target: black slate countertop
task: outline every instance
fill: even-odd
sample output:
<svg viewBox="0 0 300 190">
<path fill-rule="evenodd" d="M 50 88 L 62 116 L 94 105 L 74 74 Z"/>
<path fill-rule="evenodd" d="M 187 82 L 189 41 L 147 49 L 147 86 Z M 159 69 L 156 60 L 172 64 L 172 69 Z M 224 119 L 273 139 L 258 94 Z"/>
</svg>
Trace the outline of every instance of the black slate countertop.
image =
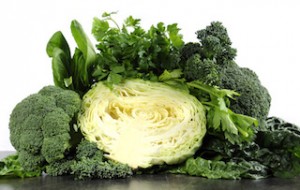
<svg viewBox="0 0 300 190">
<path fill-rule="evenodd" d="M 68 176 L 53 177 L 49 176 L 44 176 L 32 178 L 20 179 L 0 179 L 0 190 L 74 190 L 99 190 L 97 189 L 106 190 L 106 189 L 113 190 L 169 190 L 167 189 L 176 190 L 242 190 L 285 190 L 283 189 L 292 190 L 300 190 L 300 177 L 289 179 L 284 179 L 274 178 L 255 180 L 215 180 L 198 177 L 185 176 L 181 175 L 167 175 L 163 174 L 161 175 L 155 174 L 157 175 L 138 175 L 124 179 L 102 180 L 97 180 L 75 181 L 72 177 Z M 0 160 L 9 153 L 7 152 L 0 152 Z"/>
</svg>

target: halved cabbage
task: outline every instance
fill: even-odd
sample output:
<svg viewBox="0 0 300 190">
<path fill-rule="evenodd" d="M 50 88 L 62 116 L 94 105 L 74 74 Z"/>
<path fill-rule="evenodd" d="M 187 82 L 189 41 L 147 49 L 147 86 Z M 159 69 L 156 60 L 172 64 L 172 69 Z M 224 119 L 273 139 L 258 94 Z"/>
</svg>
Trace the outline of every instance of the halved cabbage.
<svg viewBox="0 0 300 190">
<path fill-rule="evenodd" d="M 131 79 L 110 88 L 101 82 L 97 83 L 92 89 L 87 92 L 83 98 L 82 112 L 79 116 L 79 126 L 86 139 L 97 143 L 99 148 L 105 151 L 108 157 L 119 162 L 127 164 L 133 168 L 144 168 L 165 163 L 170 164 L 174 164 L 179 163 L 192 156 L 199 147 L 206 132 L 206 124 L 205 111 L 203 105 L 193 96 L 182 90 L 178 90 L 163 83 L 146 81 L 138 79 Z"/>
</svg>

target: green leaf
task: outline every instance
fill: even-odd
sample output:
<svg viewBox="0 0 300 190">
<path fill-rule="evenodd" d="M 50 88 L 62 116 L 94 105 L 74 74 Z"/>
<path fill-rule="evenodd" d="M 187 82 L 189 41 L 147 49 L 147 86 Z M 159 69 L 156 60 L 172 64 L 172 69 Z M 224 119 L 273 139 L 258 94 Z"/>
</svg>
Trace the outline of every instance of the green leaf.
<svg viewBox="0 0 300 190">
<path fill-rule="evenodd" d="M 6 157 L 2 160 L 0 162 L 0 179 L 3 178 L 21 178 L 36 177 L 41 175 L 41 171 L 25 171 L 18 160 L 18 154 L 14 154 Z"/>
<path fill-rule="evenodd" d="M 47 44 L 46 51 L 49 57 L 53 57 L 54 53 L 56 48 L 63 50 L 66 55 L 66 56 L 70 57 L 70 51 L 69 46 L 65 38 L 61 32 L 59 31 L 55 33 L 54 33 L 50 39 Z"/>
<path fill-rule="evenodd" d="M 81 25 L 78 21 L 74 20 L 73 20 L 71 24 L 71 31 L 74 38 L 77 44 L 78 48 L 79 49 L 81 50 L 86 60 L 86 67 L 87 67 L 95 61 L 96 57 L 96 55 L 93 44 L 91 42 L 85 33 Z"/>
<path fill-rule="evenodd" d="M 111 66 L 111 68 L 110 68 L 113 73 L 121 73 L 125 72 L 125 68 L 124 65 L 113 65 L 115 66 Z"/>
<path fill-rule="evenodd" d="M 110 27 L 108 22 L 107 21 L 96 18 L 94 18 L 92 26 L 92 33 L 96 39 L 98 41 L 102 41 L 102 40 L 106 35 L 109 29 L 109 27 Z"/>
<path fill-rule="evenodd" d="M 179 34 L 180 29 L 177 26 L 177 24 L 167 25 L 167 30 L 169 34 L 170 39 L 173 45 L 178 48 L 182 46 L 184 43 L 182 35 Z"/>
<path fill-rule="evenodd" d="M 204 177 L 211 179 L 239 179 L 244 178 L 259 179 L 268 177 L 268 168 L 258 162 L 254 161 L 247 161 L 243 160 L 235 162 L 231 161 L 228 162 L 211 160 L 207 160 L 200 157 L 195 158 L 190 158 L 183 164 L 176 168 L 176 167 L 169 170 L 167 172 L 175 174 L 188 174 L 188 175 Z"/>
<path fill-rule="evenodd" d="M 94 65 L 96 63 L 97 59 L 97 55 L 91 42 L 85 33 L 82 27 L 78 21 L 74 20 L 73 20 L 71 24 L 71 31 L 74 38 L 77 44 L 78 48 L 82 54 L 82 57 L 79 62 L 77 58 L 77 61 L 74 62 L 73 69 L 74 67 L 76 71 L 77 72 L 73 74 L 77 76 L 77 77 L 73 78 L 73 83 L 75 79 L 76 78 L 77 82 L 78 83 L 82 83 L 83 88 L 85 89 L 77 89 L 77 91 L 86 91 L 85 87 L 86 88 L 89 88 L 90 84 L 91 75 L 89 71 L 90 67 Z"/>
<path fill-rule="evenodd" d="M 71 61 L 70 51 L 69 46 L 65 38 L 62 33 L 59 31 L 55 33 L 54 33 L 52 37 L 50 39 L 47 44 L 46 51 L 48 55 L 48 56 L 52 58 L 52 69 L 54 84 L 62 88 L 67 88 L 72 85 L 66 86 L 65 83 L 65 79 L 70 77 Z"/>
<path fill-rule="evenodd" d="M 158 81 L 163 81 L 175 79 L 179 79 L 182 75 L 183 74 L 181 70 L 182 69 L 176 69 L 171 71 L 165 70 L 164 71 L 161 75 L 160 75 L 158 79 L 160 80 Z"/>
<path fill-rule="evenodd" d="M 108 76 L 108 77 L 107 81 L 112 84 L 117 84 L 121 82 L 122 80 L 122 76 L 116 73 L 111 72 Z"/>
<path fill-rule="evenodd" d="M 139 25 L 140 21 L 140 19 L 136 19 L 131 16 L 129 16 L 125 21 L 125 26 L 135 27 Z"/>
<path fill-rule="evenodd" d="M 111 17 L 111 15 L 116 14 L 117 14 L 117 12 L 113 12 L 107 13 L 109 12 L 104 12 L 102 15 L 103 18 Z"/>
<path fill-rule="evenodd" d="M 235 95 L 239 95 L 235 92 L 230 90 L 224 89 L 219 89 L 218 87 L 214 87 L 204 84 L 199 81 L 194 81 L 187 83 L 193 90 L 195 96 L 200 96 L 204 93 L 209 95 L 210 100 L 204 99 L 204 102 L 200 100 L 202 103 L 208 107 L 207 122 L 208 129 L 212 130 L 211 132 L 223 133 L 224 138 L 233 144 L 237 144 L 245 141 L 249 141 L 253 139 L 254 135 L 254 127 L 258 125 L 258 121 L 254 118 L 240 114 L 237 114 L 228 108 L 227 101 L 228 103 L 228 98 L 233 99 Z"/>
</svg>

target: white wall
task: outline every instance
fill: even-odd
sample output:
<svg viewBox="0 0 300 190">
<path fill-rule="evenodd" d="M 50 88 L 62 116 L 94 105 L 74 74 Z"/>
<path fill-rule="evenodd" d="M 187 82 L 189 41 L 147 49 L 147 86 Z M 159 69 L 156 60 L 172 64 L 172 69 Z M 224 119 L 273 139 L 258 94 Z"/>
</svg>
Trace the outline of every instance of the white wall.
<svg viewBox="0 0 300 190">
<path fill-rule="evenodd" d="M 222 22 L 227 28 L 234 47 L 238 49 L 237 63 L 250 68 L 257 72 L 262 82 L 269 90 L 273 98 L 270 114 L 278 116 L 300 126 L 300 102 L 298 98 L 300 93 L 300 73 L 299 69 L 300 59 L 300 29 L 299 25 L 300 7 L 296 0 L 253 0 L 249 1 L 233 0 L 212 0 L 208 1 L 192 0 L 177 1 L 173 0 L 60 0 L 42 1 L 38 0 L 8 0 L 0 2 L 0 90 L 0 150 L 14 150 L 9 141 L 9 132 L 8 128 L 9 116 L 15 104 L 30 94 L 35 92 L 45 85 L 52 84 L 51 61 L 47 56 L 45 50 L 46 44 L 52 34 L 58 30 L 62 31 L 73 48 L 75 46 L 69 30 L 71 20 L 76 19 L 82 24 L 88 34 L 90 33 L 92 18 L 100 15 L 104 12 L 118 11 L 117 20 L 121 21 L 130 15 L 142 19 L 142 24 L 147 27 L 160 21 L 170 24 L 175 22 L 179 24 L 186 41 L 195 41 L 195 31 L 203 28 L 211 22 L 217 20 Z"/>
</svg>

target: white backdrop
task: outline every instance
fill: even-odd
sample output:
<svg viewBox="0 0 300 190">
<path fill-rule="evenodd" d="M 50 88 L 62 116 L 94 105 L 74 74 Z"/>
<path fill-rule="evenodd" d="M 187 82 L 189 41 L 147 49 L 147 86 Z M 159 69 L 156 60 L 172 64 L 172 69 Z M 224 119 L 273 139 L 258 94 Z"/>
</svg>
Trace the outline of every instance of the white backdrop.
<svg viewBox="0 0 300 190">
<path fill-rule="evenodd" d="M 227 29 L 234 46 L 239 51 L 236 60 L 239 65 L 249 67 L 259 75 L 262 82 L 269 90 L 272 96 L 271 116 L 275 115 L 300 126 L 300 83 L 300 72 L 299 68 L 300 60 L 300 21 L 300 4 L 295 0 L 251 0 L 247 1 L 237 0 L 212 0 L 208 1 L 192 0 L 177 1 L 173 0 L 66 0 L 8 0 L 0 2 L 0 105 L 0 150 L 14 150 L 9 141 L 9 132 L 8 128 L 9 116 L 12 110 L 17 103 L 30 94 L 36 92 L 45 85 L 53 84 L 52 80 L 51 61 L 47 56 L 45 49 L 49 39 L 54 32 L 61 30 L 68 40 L 70 46 L 74 49 L 74 44 L 69 27 L 72 19 L 77 19 L 83 26 L 86 33 L 90 34 L 91 26 L 93 17 L 99 16 L 104 12 L 118 11 L 116 18 L 120 23 L 129 15 L 142 19 L 142 25 L 146 28 L 160 21 L 169 24 L 177 22 L 186 41 L 196 41 L 195 31 L 203 28 L 212 21 L 221 21 Z"/>
</svg>

